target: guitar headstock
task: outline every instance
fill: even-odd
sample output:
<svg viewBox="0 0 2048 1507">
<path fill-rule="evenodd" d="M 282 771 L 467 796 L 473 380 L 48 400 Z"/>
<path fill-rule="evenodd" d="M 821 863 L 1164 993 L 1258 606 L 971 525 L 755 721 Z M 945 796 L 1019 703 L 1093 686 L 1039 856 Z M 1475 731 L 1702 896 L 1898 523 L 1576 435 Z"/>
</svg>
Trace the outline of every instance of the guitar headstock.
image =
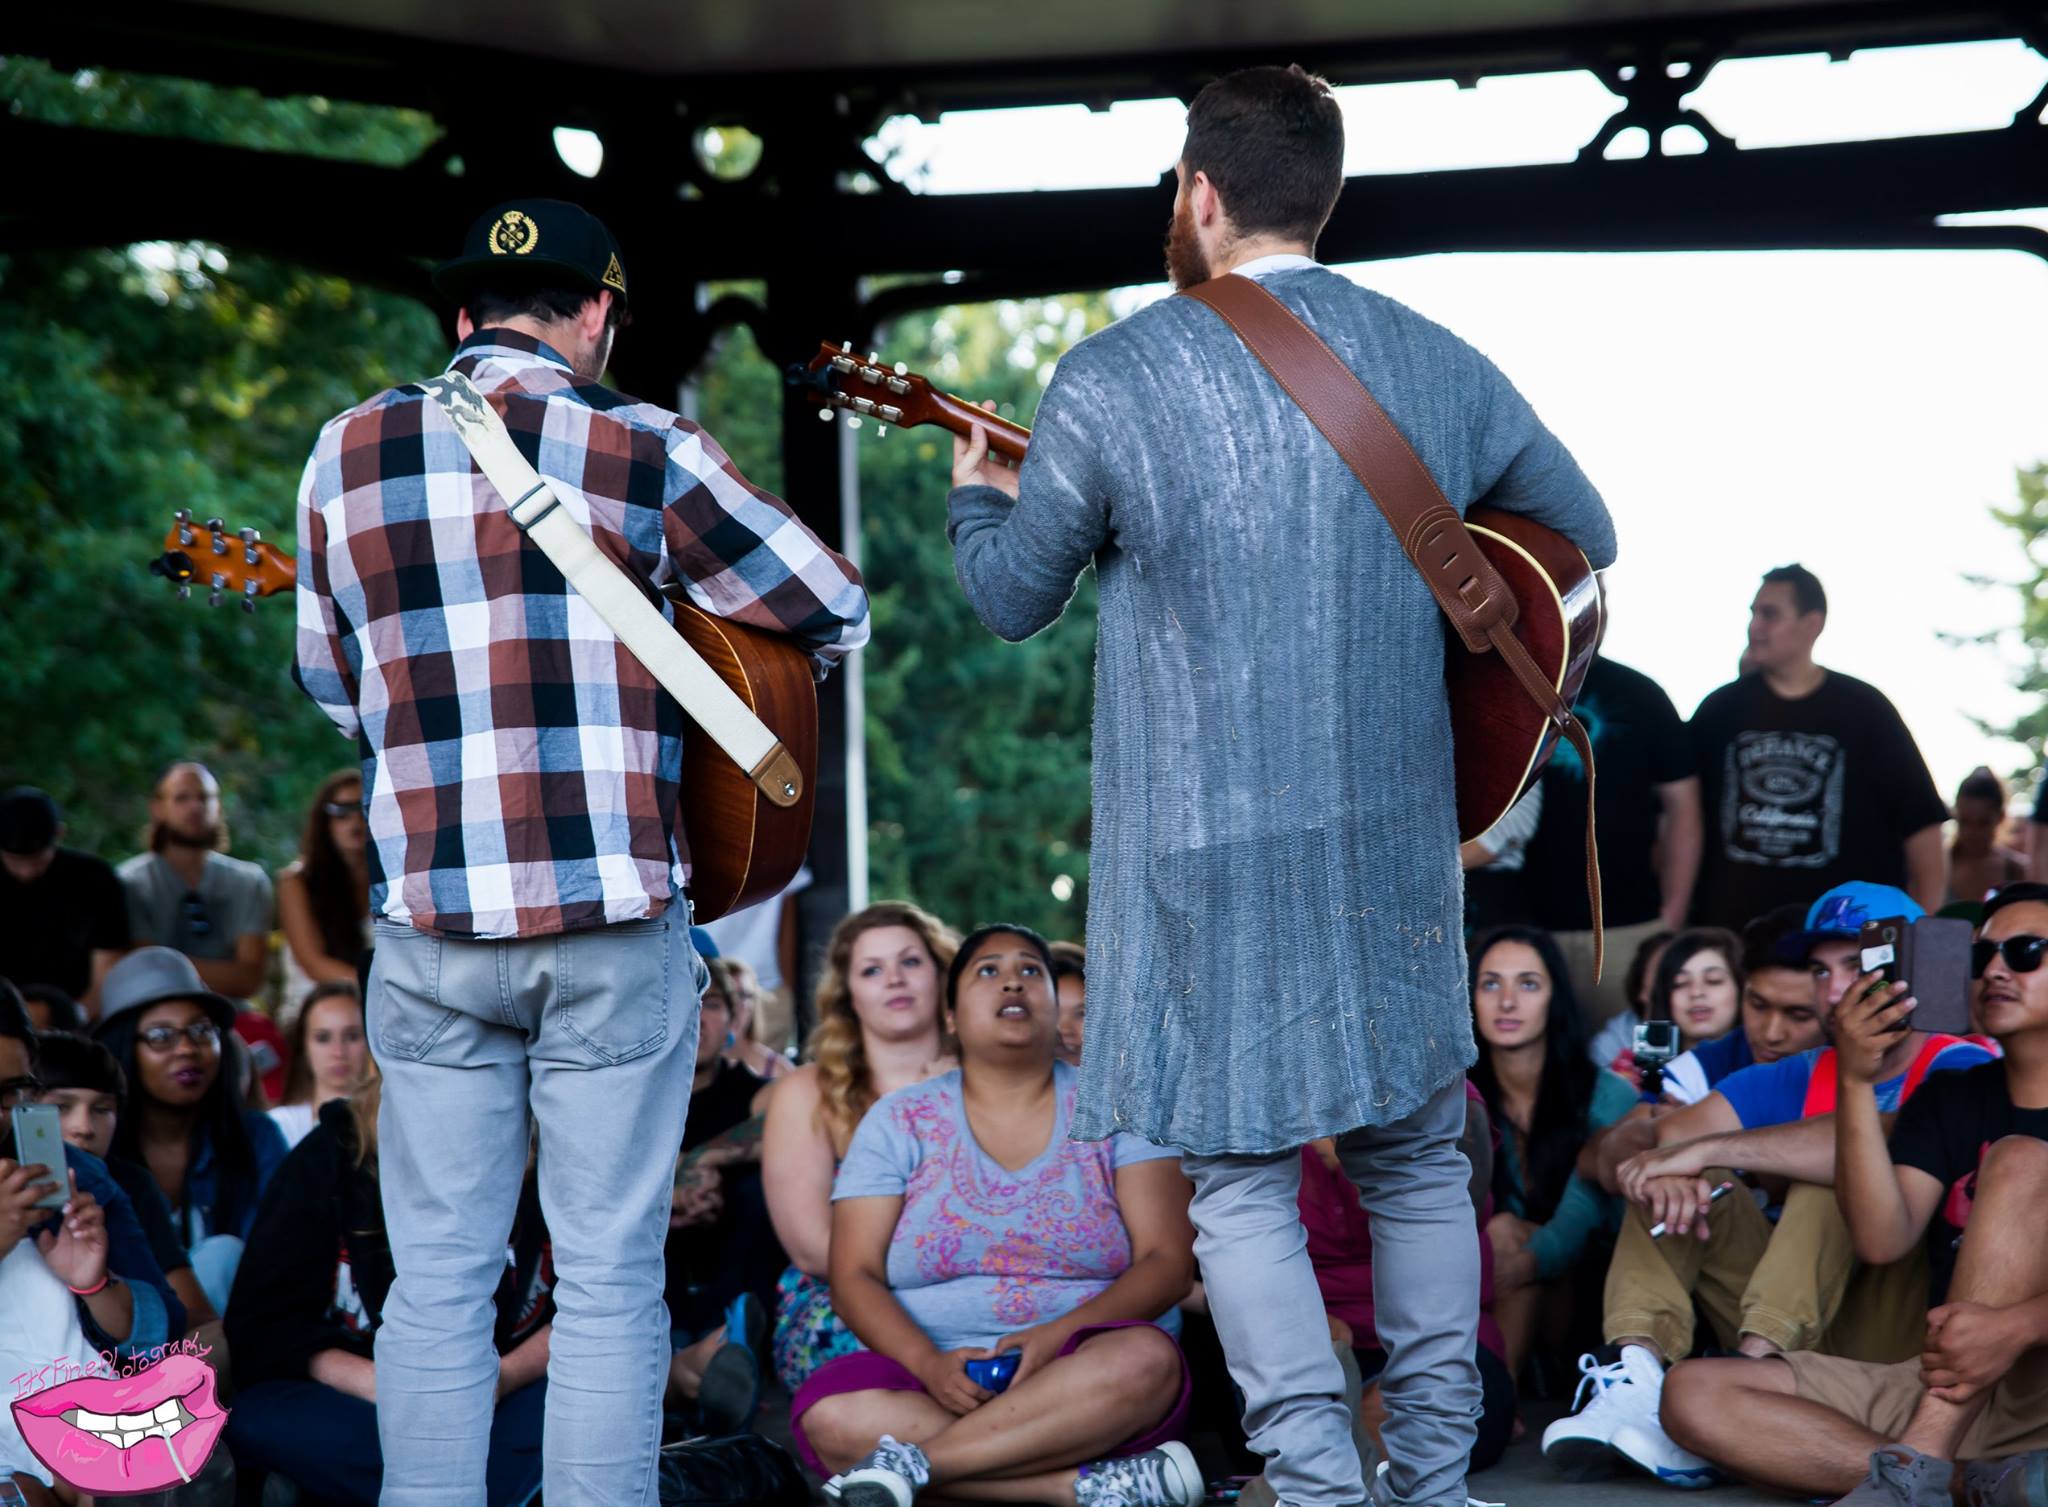
<svg viewBox="0 0 2048 1507">
<path fill-rule="evenodd" d="M 901 363 L 885 367 L 872 352 L 865 360 L 851 347 L 822 342 L 818 353 L 803 370 L 802 384 L 827 421 L 836 410 L 856 419 L 871 418 L 879 425 L 907 427 L 936 421 L 938 411 L 934 403 L 934 390 L 925 378 L 910 371 Z"/>
<path fill-rule="evenodd" d="M 180 509 L 164 539 L 164 553 L 151 563 L 151 572 L 177 583 L 180 600 L 189 599 L 194 583 L 208 588 L 210 605 L 217 606 L 230 597 L 240 600 L 245 610 L 253 612 L 256 599 L 292 588 L 296 580 L 296 561 L 263 541 L 258 531 L 249 527 L 230 533 L 218 517 L 197 524 L 188 511 Z"/>
<path fill-rule="evenodd" d="M 889 427 L 910 428 L 930 423 L 964 435 L 974 423 L 988 431 L 991 450 L 1013 463 L 1022 459 L 1029 439 L 1029 430 L 942 391 L 900 363 L 886 366 L 875 353 L 864 358 L 851 346 L 821 342 L 817 355 L 805 366 L 790 368 L 789 381 L 820 407 L 820 418 L 828 422 L 843 413 L 850 427 L 858 428 L 864 418 L 874 420 L 878 436 Z"/>
</svg>

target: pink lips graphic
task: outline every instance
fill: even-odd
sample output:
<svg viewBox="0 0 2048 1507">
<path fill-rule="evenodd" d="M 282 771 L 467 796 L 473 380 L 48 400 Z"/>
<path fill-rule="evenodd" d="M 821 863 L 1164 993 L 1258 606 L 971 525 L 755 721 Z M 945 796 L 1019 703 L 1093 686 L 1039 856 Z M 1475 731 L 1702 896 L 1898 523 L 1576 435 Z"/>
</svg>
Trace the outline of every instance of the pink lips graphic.
<svg viewBox="0 0 2048 1507">
<path fill-rule="evenodd" d="M 15 1421 L 33 1454 L 62 1481 L 96 1495 L 128 1495 L 166 1490 L 194 1477 L 210 1457 L 230 1414 L 216 1403 L 214 1371 L 194 1355 L 174 1355 L 128 1379 L 84 1377 L 41 1391 L 11 1404 Z M 123 1418 L 137 1427 L 120 1428 Z"/>
</svg>

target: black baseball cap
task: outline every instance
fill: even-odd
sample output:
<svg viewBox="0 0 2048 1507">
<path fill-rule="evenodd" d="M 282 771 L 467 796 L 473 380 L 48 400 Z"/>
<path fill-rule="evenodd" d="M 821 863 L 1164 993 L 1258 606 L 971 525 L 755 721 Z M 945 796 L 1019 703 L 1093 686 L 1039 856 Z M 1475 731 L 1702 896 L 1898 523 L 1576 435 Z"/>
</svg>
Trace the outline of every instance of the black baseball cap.
<svg viewBox="0 0 2048 1507">
<path fill-rule="evenodd" d="M 575 203 L 553 199 L 535 198 L 506 201 L 481 214 L 466 233 L 462 254 L 438 267 L 433 274 L 434 287 L 445 297 L 459 304 L 479 281 L 508 273 L 535 282 L 565 281 L 595 293 L 609 289 L 622 304 L 627 298 L 627 282 L 616 239 L 602 221 Z"/>
<path fill-rule="evenodd" d="M 0 851 L 21 857 L 43 853 L 56 843 L 61 823 L 61 814 L 55 801 L 41 789 L 19 785 L 0 794 Z"/>
</svg>

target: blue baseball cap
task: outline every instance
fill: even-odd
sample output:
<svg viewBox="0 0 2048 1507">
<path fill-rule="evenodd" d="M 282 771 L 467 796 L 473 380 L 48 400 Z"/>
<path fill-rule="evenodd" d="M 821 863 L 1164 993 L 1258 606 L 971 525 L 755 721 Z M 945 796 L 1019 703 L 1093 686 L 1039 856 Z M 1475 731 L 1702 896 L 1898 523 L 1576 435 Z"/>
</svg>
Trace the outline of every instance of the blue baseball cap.
<svg viewBox="0 0 2048 1507">
<path fill-rule="evenodd" d="M 1855 939 L 1869 921 L 1899 917 L 1910 923 L 1923 917 L 1926 911 L 1905 892 L 1894 886 L 1852 880 L 1826 891 L 1809 909 L 1803 930 L 1787 934 L 1778 945 L 1779 955 L 1791 961 L 1805 962 L 1814 947 L 1823 941 Z"/>
</svg>

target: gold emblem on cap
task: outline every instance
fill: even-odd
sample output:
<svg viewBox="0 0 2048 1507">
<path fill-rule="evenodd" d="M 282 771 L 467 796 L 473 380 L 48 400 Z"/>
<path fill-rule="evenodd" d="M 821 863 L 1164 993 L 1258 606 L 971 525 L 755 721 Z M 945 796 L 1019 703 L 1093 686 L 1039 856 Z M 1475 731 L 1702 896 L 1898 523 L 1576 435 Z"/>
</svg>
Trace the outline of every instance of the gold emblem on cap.
<svg viewBox="0 0 2048 1507">
<path fill-rule="evenodd" d="M 538 227 L 532 219 L 519 211 L 511 210 L 501 215 L 493 225 L 487 239 L 490 250 L 494 255 L 528 255 L 538 243 Z"/>
<path fill-rule="evenodd" d="M 626 285 L 622 268 L 616 253 L 612 253 L 601 279 L 602 283 L 616 289 L 623 295 L 626 291 Z"/>
</svg>

